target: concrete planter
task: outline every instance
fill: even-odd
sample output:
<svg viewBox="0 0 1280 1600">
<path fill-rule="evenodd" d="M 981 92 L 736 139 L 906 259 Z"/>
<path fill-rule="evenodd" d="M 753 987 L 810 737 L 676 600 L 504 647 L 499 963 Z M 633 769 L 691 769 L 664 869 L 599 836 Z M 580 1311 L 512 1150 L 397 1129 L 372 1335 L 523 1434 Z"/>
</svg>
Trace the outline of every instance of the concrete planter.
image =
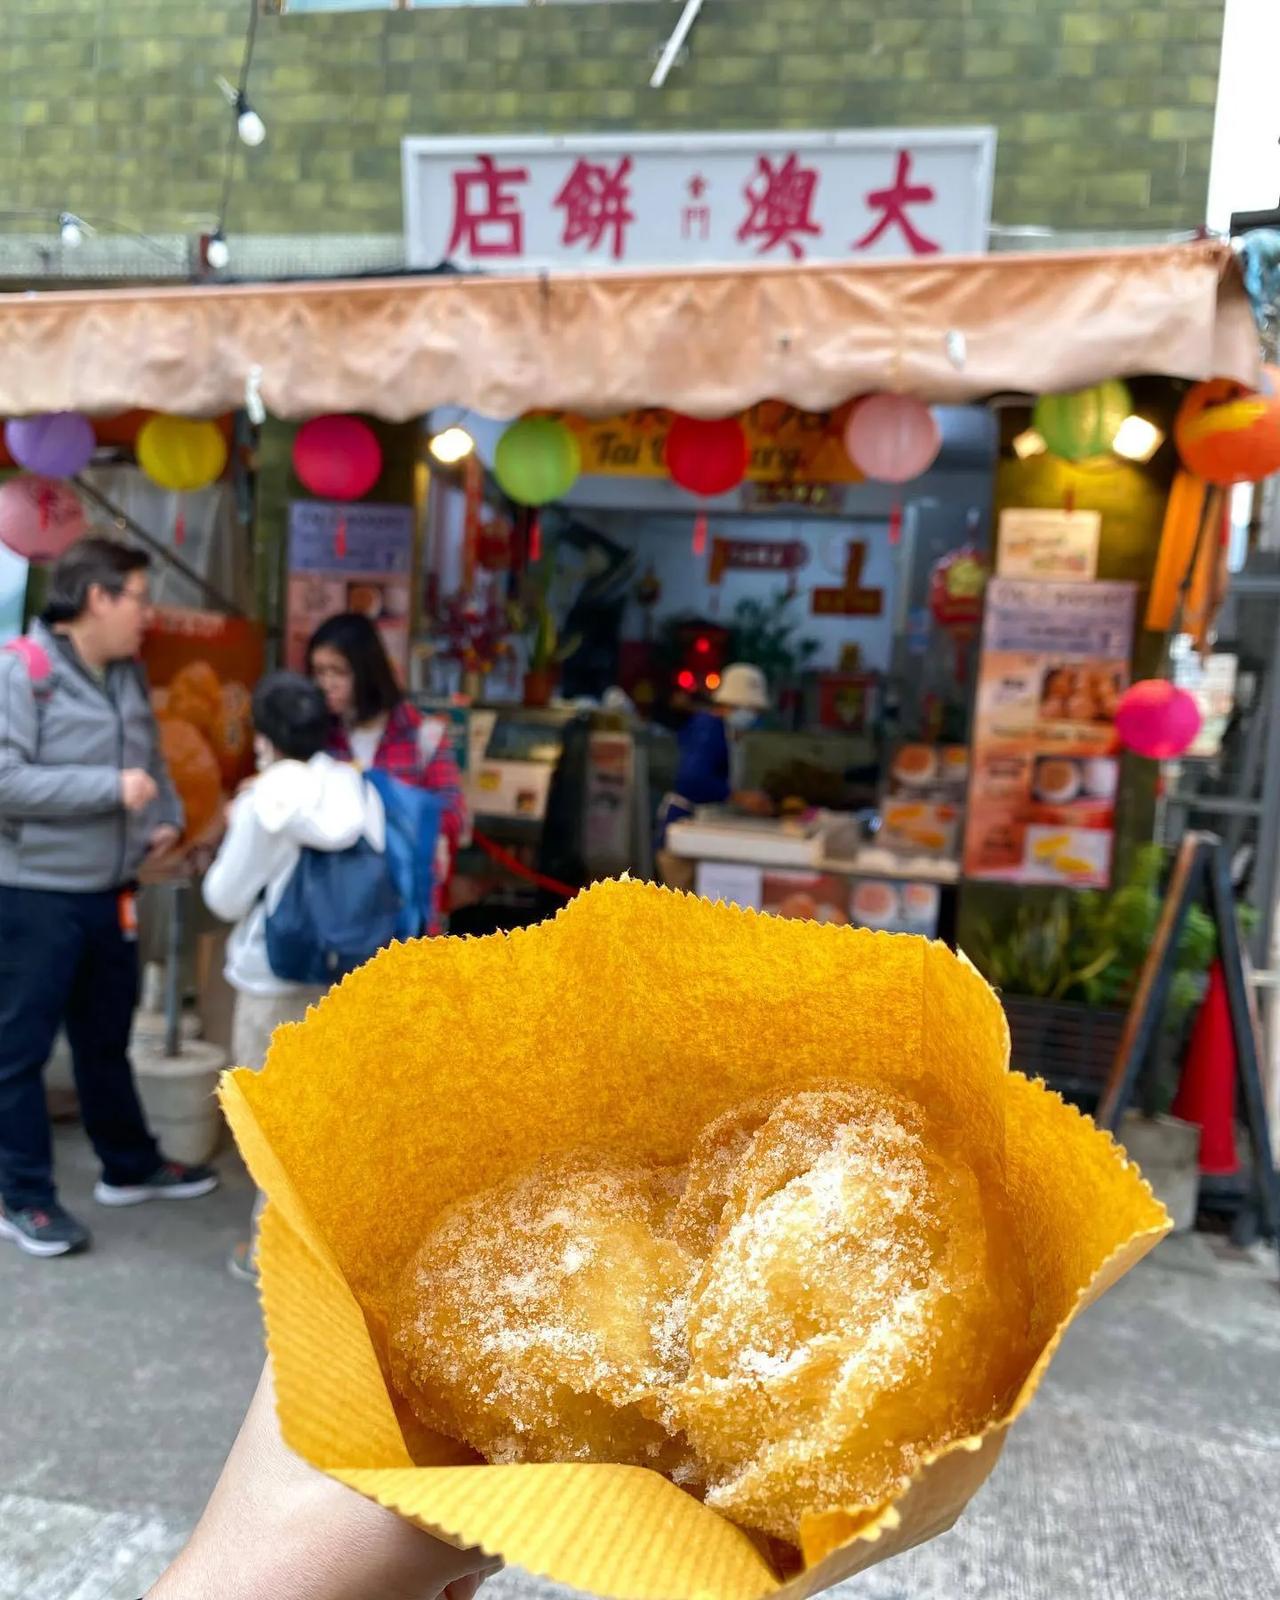
<svg viewBox="0 0 1280 1600">
<path fill-rule="evenodd" d="M 224 1050 L 198 1040 L 185 1044 L 181 1055 L 172 1058 L 163 1054 L 163 1038 L 135 1038 L 133 1062 L 138 1090 L 150 1127 L 167 1158 L 191 1164 L 208 1161 L 220 1144 L 224 1125 L 215 1097 L 218 1076 L 227 1063 Z"/>
<path fill-rule="evenodd" d="M 1199 1191 L 1199 1157 L 1201 1134 L 1199 1126 L 1165 1115 L 1147 1118 L 1138 1110 L 1129 1110 L 1122 1119 L 1118 1139 L 1173 1217 L 1175 1233 L 1189 1231 L 1195 1225 Z"/>
</svg>

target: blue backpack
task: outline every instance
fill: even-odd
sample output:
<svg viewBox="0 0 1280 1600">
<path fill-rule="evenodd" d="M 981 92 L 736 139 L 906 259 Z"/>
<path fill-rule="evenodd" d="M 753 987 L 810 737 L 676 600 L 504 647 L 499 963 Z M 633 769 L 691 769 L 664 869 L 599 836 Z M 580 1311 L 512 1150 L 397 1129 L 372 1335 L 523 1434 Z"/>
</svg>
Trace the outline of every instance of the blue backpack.
<svg viewBox="0 0 1280 1600">
<path fill-rule="evenodd" d="M 327 852 L 305 847 L 277 905 L 266 918 L 265 931 L 268 962 L 274 975 L 285 981 L 325 986 L 333 984 L 394 941 L 419 937 L 428 925 L 434 904 L 435 856 L 443 805 L 440 797 L 373 770 L 365 776 L 382 800 L 386 822 L 386 853 L 378 852 L 363 838 L 347 850 Z"/>
<path fill-rule="evenodd" d="M 374 768 L 364 776 L 382 799 L 386 821 L 386 863 L 402 904 L 394 937 L 403 940 L 420 937 L 426 930 L 432 917 L 436 879 L 436 852 L 445 802 L 440 795 L 404 782 Z"/>
<path fill-rule="evenodd" d="M 346 850 L 329 852 L 304 847 L 276 907 L 266 917 L 265 932 L 268 963 L 275 976 L 285 981 L 322 986 L 332 985 L 363 964 L 395 939 L 403 906 L 386 857 L 362 839 Z"/>
</svg>

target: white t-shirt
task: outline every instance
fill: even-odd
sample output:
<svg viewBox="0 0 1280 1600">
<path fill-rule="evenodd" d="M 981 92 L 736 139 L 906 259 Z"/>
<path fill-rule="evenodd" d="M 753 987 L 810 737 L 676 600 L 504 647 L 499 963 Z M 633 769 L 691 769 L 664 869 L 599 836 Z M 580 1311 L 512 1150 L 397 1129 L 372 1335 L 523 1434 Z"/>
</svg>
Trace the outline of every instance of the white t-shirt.
<svg viewBox="0 0 1280 1600">
<path fill-rule="evenodd" d="M 386 728 L 386 718 L 384 717 L 362 727 L 354 727 L 349 730 L 349 740 L 356 765 L 363 771 L 368 771 L 373 767 L 378 749 Z"/>
</svg>

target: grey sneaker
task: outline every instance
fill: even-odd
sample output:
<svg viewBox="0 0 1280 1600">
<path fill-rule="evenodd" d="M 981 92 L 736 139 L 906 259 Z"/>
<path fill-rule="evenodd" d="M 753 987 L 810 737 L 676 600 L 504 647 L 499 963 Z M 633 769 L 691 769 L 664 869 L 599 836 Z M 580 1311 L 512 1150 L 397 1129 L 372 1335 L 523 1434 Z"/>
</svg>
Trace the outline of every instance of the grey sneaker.
<svg viewBox="0 0 1280 1600">
<path fill-rule="evenodd" d="M 219 1177 L 213 1169 L 205 1165 L 191 1166 L 169 1161 L 164 1163 L 146 1182 L 129 1186 L 112 1185 L 101 1179 L 95 1186 L 94 1197 L 99 1204 L 109 1207 L 127 1207 L 153 1200 L 179 1201 L 198 1198 L 210 1193 L 219 1186 Z"/>
<path fill-rule="evenodd" d="M 47 1258 L 84 1251 L 90 1243 L 90 1235 L 87 1229 L 57 1203 L 48 1206 L 12 1210 L 0 1204 L 0 1238 L 11 1240 L 23 1251 L 35 1257 Z"/>
</svg>

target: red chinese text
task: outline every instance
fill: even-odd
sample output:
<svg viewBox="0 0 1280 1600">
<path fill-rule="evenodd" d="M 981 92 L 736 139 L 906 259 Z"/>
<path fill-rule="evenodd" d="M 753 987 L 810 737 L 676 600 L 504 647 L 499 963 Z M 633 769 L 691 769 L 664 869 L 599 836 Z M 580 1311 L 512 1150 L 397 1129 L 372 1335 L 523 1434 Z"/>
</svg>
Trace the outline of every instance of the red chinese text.
<svg viewBox="0 0 1280 1600">
<path fill-rule="evenodd" d="M 598 250 L 605 241 L 614 260 L 621 260 L 625 254 L 627 227 L 636 220 L 630 206 L 629 179 L 633 164 L 630 156 L 623 158 L 615 169 L 583 159 L 578 160 L 553 202 L 566 213 L 562 241 L 566 247 L 584 241 L 588 251 Z"/>
<path fill-rule="evenodd" d="M 529 170 L 523 167 L 499 167 L 490 156 L 480 155 L 473 169 L 458 169 L 453 173 L 454 215 L 452 233 L 445 253 L 448 258 L 460 252 L 474 259 L 521 257 L 524 250 L 524 222 L 516 187 L 529 182 Z"/>
<path fill-rule="evenodd" d="M 854 243 L 853 249 L 866 250 L 894 226 L 900 231 L 912 253 L 918 255 L 937 253 L 941 247 L 937 242 L 925 236 L 917 227 L 908 213 L 909 206 L 931 203 L 937 197 L 932 185 L 910 182 L 911 155 L 906 150 L 898 152 L 894 181 L 889 187 L 869 192 L 866 197 L 868 207 L 882 214 L 865 234 Z"/>
<path fill-rule="evenodd" d="M 784 245 L 795 261 L 805 257 L 803 239 L 820 237 L 822 231 L 812 215 L 819 177 L 817 169 L 802 166 L 793 152 L 776 168 L 769 157 L 760 155 L 756 171 L 745 186 L 744 195 L 749 207 L 748 214 L 737 234 L 739 242 L 758 241 L 759 255 Z"/>
</svg>

